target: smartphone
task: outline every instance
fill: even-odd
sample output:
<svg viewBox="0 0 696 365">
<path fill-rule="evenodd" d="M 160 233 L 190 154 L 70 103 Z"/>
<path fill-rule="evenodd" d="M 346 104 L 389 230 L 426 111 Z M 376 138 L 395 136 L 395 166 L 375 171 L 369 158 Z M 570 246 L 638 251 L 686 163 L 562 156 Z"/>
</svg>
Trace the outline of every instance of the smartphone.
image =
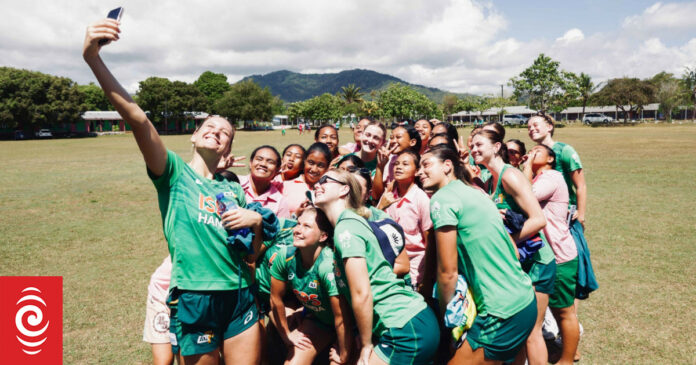
<svg viewBox="0 0 696 365">
<path fill-rule="evenodd" d="M 107 14 L 107 18 L 114 19 L 118 21 L 120 21 L 124 11 L 123 7 L 119 7 L 112 10 Z M 103 45 L 109 42 L 108 41 L 107 39 L 102 39 L 99 41 L 99 45 Z"/>
</svg>

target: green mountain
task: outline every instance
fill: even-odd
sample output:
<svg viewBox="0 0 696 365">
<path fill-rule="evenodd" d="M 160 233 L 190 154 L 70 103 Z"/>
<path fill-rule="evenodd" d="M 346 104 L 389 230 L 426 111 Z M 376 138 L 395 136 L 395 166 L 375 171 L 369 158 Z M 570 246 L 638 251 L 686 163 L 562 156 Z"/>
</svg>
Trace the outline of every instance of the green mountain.
<svg viewBox="0 0 696 365">
<path fill-rule="evenodd" d="M 303 74 L 285 70 L 277 71 L 262 75 L 253 75 L 245 77 L 242 81 L 252 79 L 262 87 L 269 87 L 270 91 L 286 102 L 302 101 L 326 93 L 336 94 L 341 91 L 342 87 L 354 84 L 361 89 L 366 99 L 371 99 L 370 94 L 373 90 L 377 92 L 384 89 L 391 83 L 400 83 L 408 85 L 437 103 L 441 103 L 445 94 L 455 94 L 460 97 L 466 95 L 447 92 L 440 89 L 411 84 L 393 76 L 369 70 L 355 69 L 337 73 L 315 74 Z"/>
</svg>

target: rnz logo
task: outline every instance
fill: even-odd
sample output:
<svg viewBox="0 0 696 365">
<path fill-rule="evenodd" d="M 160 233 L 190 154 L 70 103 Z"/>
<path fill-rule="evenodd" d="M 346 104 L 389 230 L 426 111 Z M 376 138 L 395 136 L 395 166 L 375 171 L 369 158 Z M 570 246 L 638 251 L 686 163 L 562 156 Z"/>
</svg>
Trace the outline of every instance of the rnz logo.
<svg viewBox="0 0 696 365">
<path fill-rule="evenodd" d="M 22 290 L 22 296 L 17 302 L 17 311 L 15 317 L 15 325 L 18 332 L 16 336 L 17 340 L 21 343 L 23 352 L 29 355 L 36 355 L 42 351 L 41 347 L 47 340 L 46 332 L 50 324 L 50 320 L 44 319 L 44 312 L 48 308 L 39 289 L 32 287 L 28 287 Z"/>
</svg>

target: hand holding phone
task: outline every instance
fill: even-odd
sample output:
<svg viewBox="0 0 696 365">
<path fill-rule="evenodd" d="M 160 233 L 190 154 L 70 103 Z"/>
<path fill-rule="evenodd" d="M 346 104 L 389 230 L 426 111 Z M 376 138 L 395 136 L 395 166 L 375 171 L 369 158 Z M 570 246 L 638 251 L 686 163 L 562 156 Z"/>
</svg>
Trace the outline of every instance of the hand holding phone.
<svg viewBox="0 0 696 365">
<path fill-rule="evenodd" d="M 113 9 L 107 14 L 107 18 L 117 20 L 115 21 L 120 21 L 124 11 L 123 7 L 119 7 L 114 9 Z M 99 40 L 99 45 L 102 46 L 109 42 L 107 39 L 103 39 Z"/>
</svg>

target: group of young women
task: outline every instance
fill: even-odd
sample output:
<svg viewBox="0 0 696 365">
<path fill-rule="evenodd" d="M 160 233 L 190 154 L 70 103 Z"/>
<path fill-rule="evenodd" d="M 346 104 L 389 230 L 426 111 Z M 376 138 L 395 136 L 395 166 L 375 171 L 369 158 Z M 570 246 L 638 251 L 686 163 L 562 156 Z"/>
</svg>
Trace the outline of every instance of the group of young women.
<svg viewBox="0 0 696 365">
<path fill-rule="evenodd" d="M 249 157 L 249 175 L 237 176 L 226 170 L 239 164 L 230 149 L 236 131 L 226 119 L 215 115 L 206 119 L 192 135 L 193 155 L 188 164 L 164 145 L 152 123 L 112 75 L 99 56 L 99 40 L 118 41 L 119 23 L 108 19 L 88 26 L 83 55 L 112 104 L 131 127 L 157 194 L 170 256 L 151 278 L 144 340 L 153 344 L 154 362 L 207 363 L 248 364 L 285 362 L 289 364 L 333 363 L 390 364 L 546 362 L 546 350 L 540 328 L 548 305 L 560 323 L 563 340 L 563 363 L 572 363 L 578 340 L 578 326 L 574 303 L 579 265 L 578 250 L 569 227 L 584 223 L 586 189 L 579 159 L 572 147 L 552 142 L 554 120 L 543 114 L 529 120 L 529 136 L 538 144 L 527 154 L 504 143 L 504 129 L 496 123 L 473 131 L 466 142 L 449 123 L 433 124 L 426 120 L 394 128 L 389 135 L 383 124 L 365 117 L 354 128 L 354 142 L 339 147 L 338 130 L 329 124 L 315 130 L 315 143 L 307 148 L 291 143 L 280 153 L 269 144 L 256 148 Z M 443 321 L 460 302 L 462 281 L 468 288 L 477 314 L 464 336 L 453 337 Z M 387 252 L 378 225 L 389 224 Z M 524 165 L 512 166 L 508 161 L 524 161 Z M 578 206 L 568 218 L 569 204 Z"/>
</svg>

